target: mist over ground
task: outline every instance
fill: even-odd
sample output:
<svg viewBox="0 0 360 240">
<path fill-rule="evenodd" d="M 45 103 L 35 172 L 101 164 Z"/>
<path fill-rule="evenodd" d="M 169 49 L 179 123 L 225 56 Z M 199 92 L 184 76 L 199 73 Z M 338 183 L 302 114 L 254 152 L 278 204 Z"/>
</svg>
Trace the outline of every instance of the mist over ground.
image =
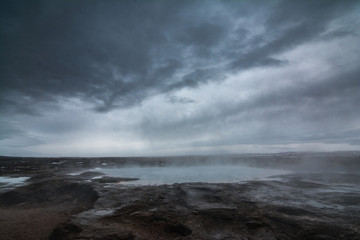
<svg viewBox="0 0 360 240">
<path fill-rule="evenodd" d="M 320 153 L 308 152 L 299 153 L 295 152 L 280 153 L 274 154 L 246 154 L 195 156 L 153 157 L 100 157 L 88 158 L 80 157 L 76 158 L 72 157 L 64 158 L 44 158 L 18 157 L 0 156 L 0 160 L 1 166 L 0 173 L 4 175 L 32 171 L 36 172 L 42 169 L 71 172 L 76 172 L 102 168 L 114 169 L 119 168 L 160 167 L 171 167 L 224 166 L 239 166 L 269 169 L 273 169 L 288 170 L 294 173 L 300 172 L 332 173 L 330 172 L 343 173 L 360 173 L 360 152 L 324 152 Z"/>
<path fill-rule="evenodd" d="M 154 156 L 289 152 L 296 151 L 360 151 L 360 146 L 360 86 L 359 82 L 360 64 L 360 13 L 360 1 L 307 1 L 132 1 L 128 0 L 116 1 L 73 1 L 59 0 L 49 1 L 1 0 L 0 5 L 0 43 L 2 47 L 0 58 L 0 154 L 12 156 L 88 156 L 92 157 L 113 156 Z"/>
</svg>

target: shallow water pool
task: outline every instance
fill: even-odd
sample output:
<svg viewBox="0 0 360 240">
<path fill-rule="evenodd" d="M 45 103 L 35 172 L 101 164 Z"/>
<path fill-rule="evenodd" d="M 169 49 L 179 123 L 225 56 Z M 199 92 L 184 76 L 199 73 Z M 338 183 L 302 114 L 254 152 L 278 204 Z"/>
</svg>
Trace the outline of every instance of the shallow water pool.
<svg viewBox="0 0 360 240">
<path fill-rule="evenodd" d="M 281 170 L 248 167 L 237 165 L 212 165 L 208 166 L 191 166 L 187 167 L 179 166 L 153 167 L 135 167 L 113 168 L 98 168 L 94 170 L 103 173 L 111 177 L 136 178 L 140 180 L 127 182 L 128 184 L 151 185 L 168 184 L 190 182 L 226 183 L 231 183 L 259 179 L 264 179 L 271 176 L 291 173 L 289 171 Z"/>
<path fill-rule="evenodd" d="M 13 189 L 14 188 L 25 185 L 27 179 L 28 181 L 29 177 L 10 177 L 0 176 L 0 192 L 1 192 Z"/>
</svg>

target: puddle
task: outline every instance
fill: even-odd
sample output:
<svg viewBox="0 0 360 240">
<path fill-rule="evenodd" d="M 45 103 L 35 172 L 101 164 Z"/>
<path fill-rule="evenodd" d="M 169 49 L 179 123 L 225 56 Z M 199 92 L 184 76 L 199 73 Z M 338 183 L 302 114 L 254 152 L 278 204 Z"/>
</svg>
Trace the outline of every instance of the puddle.
<svg viewBox="0 0 360 240">
<path fill-rule="evenodd" d="M 1 176 L 0 179 L 0 192 L 2 192 L 13 189 L 17 187 L 25 185 L 27 180 L 30 178 L 28 177 L 7 177 Z"/>
</svg>

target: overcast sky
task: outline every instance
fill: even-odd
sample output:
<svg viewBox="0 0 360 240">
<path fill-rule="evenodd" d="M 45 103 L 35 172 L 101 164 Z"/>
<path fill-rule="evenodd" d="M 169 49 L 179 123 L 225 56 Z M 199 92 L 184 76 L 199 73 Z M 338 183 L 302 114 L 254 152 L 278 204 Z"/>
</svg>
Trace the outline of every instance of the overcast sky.
<svg viewBox="0 0 360 240">
<path fill-rule="evenodd" d="M 170 1 L 142 1 L 46 0 L 40 1 L 0 0 L 0 155 L 29 156 L 132 156 L 165 155 L 301 151 L 329 151 L 360 150 L 360 1 L 317 0 L 313 1 Z"/>
</svg>

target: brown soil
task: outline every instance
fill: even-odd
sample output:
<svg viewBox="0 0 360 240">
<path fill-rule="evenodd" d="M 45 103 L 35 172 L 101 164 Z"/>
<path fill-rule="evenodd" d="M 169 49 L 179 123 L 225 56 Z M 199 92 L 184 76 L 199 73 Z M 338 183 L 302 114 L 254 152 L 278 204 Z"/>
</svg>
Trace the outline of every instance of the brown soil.
<svg viewBox="0 0 360 240">
<path fill-rule="evenodd" d="M 0 207 L 0 239 L 5 240 L 23 239 L 32 240 L 38 240 L 47 239 L 57 225 L 65 221 L 70 217 L 72 213 L 68 206 L 52 206 L 48 207 L 38 207 L 34 208 L 22 207 L 6 207 L 8 208 Z"/>
<path fill-rule="evenodd" d="M 91 186 L 86 184 L 73 182 L 53 176 L 52 178 L 44 178 L 34 177 L 37 181 L 30 184 L 4 193 L 0 195 L 0 239 L 5 240 L 21 239 L 28 240 L 35 240 L 48 239 L 55 227 L 60 224 L 68 220 L 70 216 L 86 210 L 92 207 L 94 202 L 98 199 L 98 196 Z"/>
</svg>

